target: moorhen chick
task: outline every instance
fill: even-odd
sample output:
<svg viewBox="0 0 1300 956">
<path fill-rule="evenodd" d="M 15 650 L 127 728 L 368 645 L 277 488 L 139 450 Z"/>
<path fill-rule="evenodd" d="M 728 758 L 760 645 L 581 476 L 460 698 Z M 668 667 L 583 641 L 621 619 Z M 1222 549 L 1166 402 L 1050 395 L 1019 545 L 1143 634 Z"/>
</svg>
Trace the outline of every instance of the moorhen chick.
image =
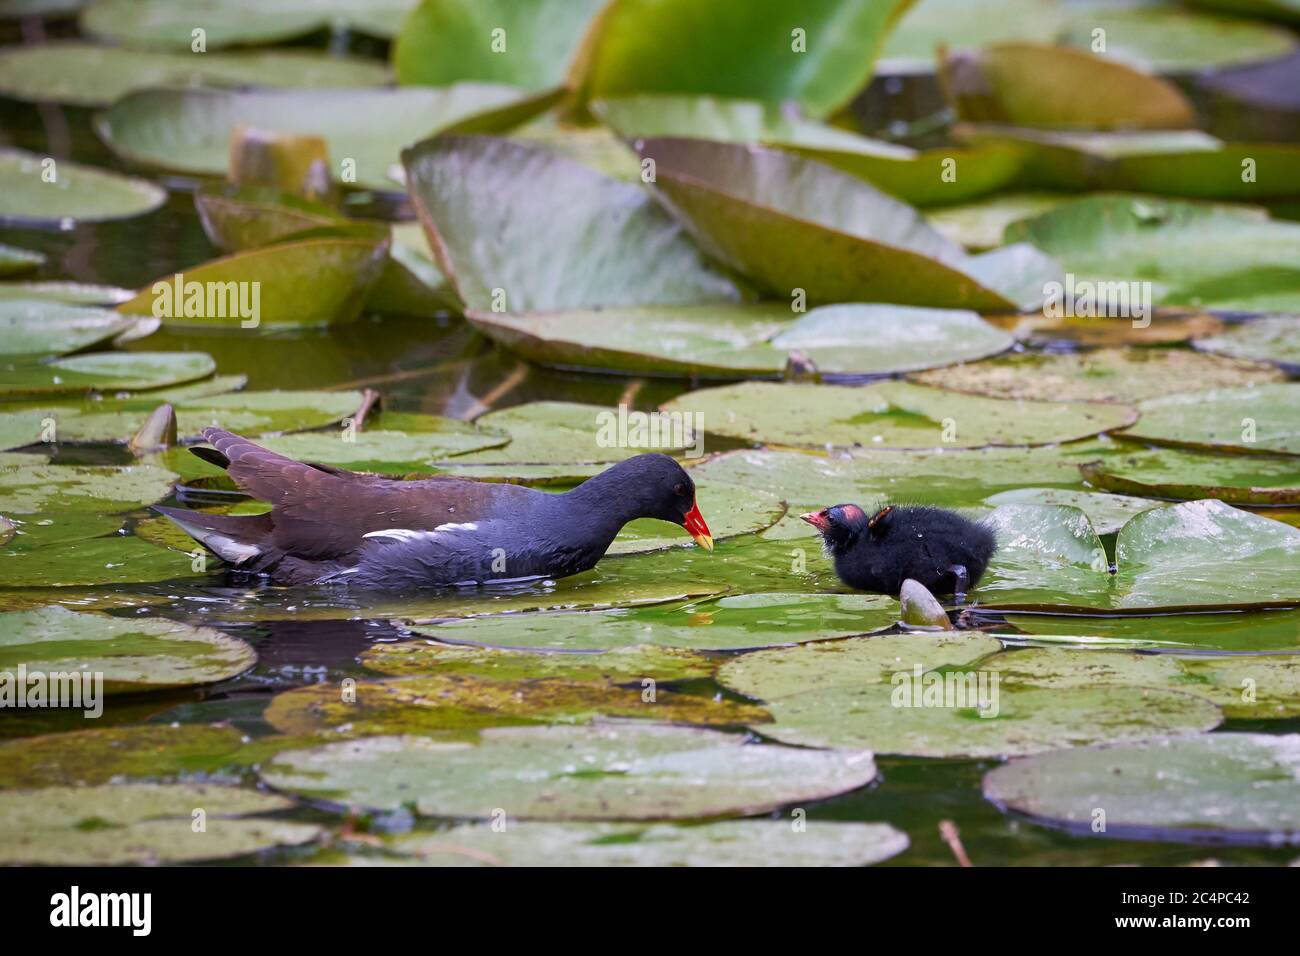
<svg viewBox="0 0 1300 956">
<path fill-rule="evenodd" d="M 276 454 L 230 432 L 210 427 L 202 435 L 214 448 L 192 448 L 194 454 L 226 470 L 240 490 L 272 504 L 271 512 L 254 516 L 213 515 L 181 509 L 154 508 L 238 571 L 262 575 L 279 584 L 343 583 L 364 588 L 463 586 L 578 574 L 596 565 L 626 522 L 647 516 L 682 525 L 700 545 L 712 551 L 711 534 L 696 504 L 694 481 L 676 461 L 663 454 L 641 454 L 617 464 L 566 493 L 553 494 L 521 486 L 442 477 L 405 481 L 298 461 Z"/>
<path fill-rule="evenodd" d="M 904 580 L 912 577 L 936 595 L 953 594 L 958 602 L 964 601 L 967 590 L 978 582 L 996 548 L 996 537 L 988 527 L 945 509 L 922 506 L 885 506 L 870 517 L 855 504 L 843 504 L 799 516 L 821 532 L 827 553 L 832 557 L 837 575 L 848 587 L 871 592 L 898 595 Z"/>
</svg>

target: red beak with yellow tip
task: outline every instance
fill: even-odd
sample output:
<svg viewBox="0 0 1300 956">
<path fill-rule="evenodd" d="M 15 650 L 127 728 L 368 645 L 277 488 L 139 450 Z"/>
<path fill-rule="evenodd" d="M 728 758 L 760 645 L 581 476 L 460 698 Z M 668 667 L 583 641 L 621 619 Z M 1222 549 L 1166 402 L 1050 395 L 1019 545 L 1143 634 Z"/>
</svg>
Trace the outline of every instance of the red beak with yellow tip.
<svg viewBox="0 0 1300 956">
<path fill-rule="evenodd" d="M 823 509 L 822 511 L 805 513 L 798 516 L 803 520 L 823 532 L 827 531 L 830 526 L 830 520 L 827 509 Z"/>
<path fill-rule="evenodd" d="M 698 508 L 698 504 L 693 502 L 692 507 L 684 517 L 683 525 L 698 545 L 712 552 L 714 546 L 712 536 L 704 519 Z"/>
</svg>

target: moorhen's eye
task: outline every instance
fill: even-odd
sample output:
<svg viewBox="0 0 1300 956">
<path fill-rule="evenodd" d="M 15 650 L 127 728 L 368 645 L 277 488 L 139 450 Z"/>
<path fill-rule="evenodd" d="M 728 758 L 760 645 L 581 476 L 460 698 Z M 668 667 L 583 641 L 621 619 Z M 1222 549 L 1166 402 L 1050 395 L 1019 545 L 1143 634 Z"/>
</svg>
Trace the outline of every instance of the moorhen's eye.
<svg viewBox="0 0 1300 956">
<path fill-rule="evenodd" d="M 686 496 L 686 489 L 685 484 L 680 482 L 675 485 L 673 490 L 674 494 L 678 496 Z"/>
</svg>

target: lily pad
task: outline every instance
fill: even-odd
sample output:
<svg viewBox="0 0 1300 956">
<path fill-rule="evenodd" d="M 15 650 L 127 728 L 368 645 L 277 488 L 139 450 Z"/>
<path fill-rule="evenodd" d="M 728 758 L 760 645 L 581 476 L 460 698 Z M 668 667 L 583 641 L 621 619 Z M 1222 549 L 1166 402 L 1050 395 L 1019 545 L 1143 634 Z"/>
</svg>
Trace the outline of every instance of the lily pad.
<svg viewBox="0 0 1300 956">
<path fill-rule="evenodd" d="M 183 438 L 195 438 L 208 426 L 218 426 L 248 437 L 322 427 L 342 420 L 360 407 L 361 393 L 349 391 L 249 391 L 187 397 L 161 393 L 137 395 L 120 399 L 105 399 L 77 405 L 49 405 L 0 414 L 0 440 L 14 447 L 41 441 L 48 424 L 56 442 L 125 442 L 137 431 L 149 414 L 163 402 L 171 402 L 177 414 L 179 435 Z"/>
<path fill-rule="evenodd" d="M 242 734 L 233 728 L 201 725 L 147 725 L 136 727 L 112 727 L 30 737 L 0 744 L 0 758 L 5 761 L 6 773 L 0 789 L 23 789 L 47 786 L 81 786 L 105 784 L 120 778 L 168 778 L 187 774 L 212 772 L 230 764 L 242 743 Z"/>
<path fill-rule="evenodd" d="M 1295 412 L 1300 405 L 1300 383 L 1267 383 L 1249 387 L 1215 389 L 1171 395 L 1142 402 L 1139 406 L 1141 416 L 1137 425 L 1127 431 L 1126 435 L 1145 441 L 1204 449 L 1300 455 L 1300 416 Z"/>
<path fill-rule="evenodd" d="M 267 245 L 306 230 L 332 227 L 348 221 L 328 206 L 268 188 L 250 187 L 232 187 L 223 183 L 201 187 L 194 195 L 195 208 L 205 233 L 215 246 L 227 252 L 251 249 Z"/>
<path fill-rule="evenodd" d="M 75 282 L 53 281 L 0 282 L 0 302 L 14 299 L 44 301 L 86 306 L 115 305 L 133 297 L 134 291 L 117 287 Z M 0 247 L 0 275 L 6 274 L 3 265 L 3 247 Z"/>
<path fill-rule="evenodd" d="M 689 393 L 665 404 L 663 410 L 701 415 L 706 433 L 763 443 L 796 446 L 863 446 L 880 449 L 953 448 L 1044 444 L 1070 441 L 1131 424 L 1137 413 L 1126 406 L 1095 403 L 1014 401 L 967 395 L 903 382 L 889 382 L 858 388 L 835 386 L 748 382 Z"/>
<path fill-rule="evenodd" d="M 647 644 L 695 650 L 743 650 L 850 636 L 889 628 L 899 620 L 898 601 L 881 595 L 768 592 L 726 596 L 712 600 L 644 608 L 527 615 L 495 615 L 415 627 L 417 632 L 447 643 L 465 643 L 493 647 L 555 651 L 604 651 Z"/>
<path fill-rule="evenodd" d="M 202 0 L 96 0 L 83 11 L 78 23 L 85 33 L 127 46 L 189 49 L 193 41 L 192 30 L 197 26 L 204 28 L 206 45 L 214 49 L 225 46 L 275 43 L 326 29 L 349 29 L 383 38 L 393 37 L 417 0 L 370 0 L 362 6 L 342 0 L 269 0 L 223 0 L 218 5 Z"/>
<path fill-rule="evenodd" d="M 469 825 L 438 833 L 412 833 L 389 840 L 385 848 L 421 865 L 446 866 L 756 866 L 862 866 L 877 863 L 903 852 L 910 844 L 906 834 L 886 824 L 811 821 L 798 831 L 785 820 L 736 820 L 686 826 L 577 823 L 516 823 L 503 832 L 488 825 Z"/>
<path fill-rule="evenodd" d="M 808 0 L 796 12 L 781 0 L 716 0 L 704 8 L 688 0 L 637 0 L 608 9 L 596 22 L 577 75 L 585 94 L 595 98 L 645 92 L 711 94 L 776 102 L 795 101 L 811 116 L 826 116 L 847 103 L 870 79 L 873 60 L 891 26 L 906 3 L 865 0 Z M 669 45 L 655 40 L 670 31 L 675 41 Z"/>
<path fill-rule="evenodd" d="M 201 352 L 103 352 L 55 359 L 40 363 L 12 364 L 0 370 L 0 394 L 7 398 L 16 397 L 123 390 L 148 390 L 205 378 L 214 373 L 216 365 L 211 356 Z"/>
<path fill-rule="evenodd" d="M 167 195 L 165 190 L 145 180 L 23 150 L 7 148 L 0 150 L 0 218 L 37 223 L 59 223 L 64 220 L 95 222 L 133 217 L 152 211 L 162 205 Z"/>
<path fill-rule="evenodd" d="M 696 501 L 707 520 L 714 540 L 720 542 L 741 535 L 759 532 L 771 527 L 785 514 L 785 504 L 772 495 L 742 486 L 702 481 L 696 485 Z M 673 548 L 694 546 L 694 542 L 669 524 L 655 519 L 638 519 L 624 526 L 607 551 L 609 555 L 637 553 Z"/>
<path fill-rule="evenodd" d="M 179 863 L 242 857 L 279 846 L 295 846 L 311 842 L 324 832 L 320 826 L 257 818 L 249 815 L 281 810 L 294 805 L 287 799 L 251 790 L 196 784 L 156 784 L 136 783 L 78 787 L 54 787 L 0 792 L 0 861 L 6 864 L 74 866 Z M 204 811 L 205 826 L 200 831 L 194 827 L 194 810 Z"/>
<path fill-rule="evenodd" d="M 877 71 L 885 75 L 912 75 L 934 73 L 937 55 L 942 48 L 983 47 L 999 43 L 1018 41 L 1039 41 L 1057 35 L 1067 21 L 1067 12 L 1059 0 L 1003 0 L 994 7 L 972 5 L 966 0 L 919 0 L 902 15 L 896 28 L 888 35 Z"/>
<path fill-rule="evenodd" d="M 1059 260 L 1075 278 L 1075 287 L 1083 291 L 1082 283 L 1107 283 L 1096 290 L 1111 306 L 1121 283 L 1149 283 L 1151 301 L 1158 304 L 1237 310 L 1285 309 L 1290 305 L 1300 306 L 1300 224 L 1272 220 L 1259 211 L 1174 200 L 1145 199 L 1128 196 L 1094 196 L 1069 203 L 1007 228 L 1007 241 L 1028 241 Z"/>
<path fill-rule="evenodd" d="M 984 795 L 1001 809 L 1025 814 L 1035 821 L 1081 833 L 1096 834 L 1097 810 L 1104 811 L 1104 835 L 1117 838 L 1273 846 L 1300 841 L 1300 736 L 1224 733 L 1044 754 L 991 770 L 983 780 Z"/>
<path fill-rule="evenodd" d="M 397 188 L 387 173 L 406 145 L 458 125 L 471 123 L 485 131 L 513 125 L 550 105 L 546 98 L 525 96 L 515 88 L 476 84 L 458 84 L 450 87 L 389 89 L 222 91 L 195 89 L 149 90 L 126 95 L 97 118 L 96 130 L 113 151 L 128 161 L 188 174 L 224 175 L 228 167 L 230 134 L 239 124 L 282 132 L 325 137 L 337 179 L 363 187 L 393 190 Z"/>
<path fill-rule="evenodd" d="M 0 277 L 19 275 L 35 270 L 45 263 L 46 259 L 44 254 L 15 247 L 0 243 Z"/>
<path fill-rule="evenodd" d="M 1135 450 L 1104 462 L 1084 463 L 1079 466 L 1084 479 L 1098 488 L 1124 494 L 1187 500 L 1210 497 L 1233 505 L 1276 506 L 1300 504 L 1300 461 L 1293 457 L 1270 458 L 1262 456 L 1220 455 L 1164 448 L 1155 451 Z"/>
<path fill-rule="evenodd" d="M 1119 317 L 1028 314 L 1009 314 L 986 316 L 986 321 L 1010 332 L 1019 341 L 1030 347 L 1054 352 L 1076 350 L 1080 348 L 1111 348 L 1180 345 L 1197 337 L 1214 334 L 1222 330 L 1224 322 L 1208 314 L 1186 314 L 1156 309 L 1148 322 Z"/>
<path fill-rule="evenodd" d="M 1291 374 L 1300 374 L 1300 316 L 1279 316 L 1262 317 L 1243 324 L 1233 326 L 1217 335 L 1195 339 L 1194 346 L 1202 351 L 1243 360 L 1275 363 Z"/>
<path fill-rule="evenodd" d="M 103 674 L 104 693 L 125 693 L 209 684 L 232 678 L 253 666 L 257 657 L 250 644 L 208 628 L 194 627 L 158 618 L 130 619 L 74 612 L 57 605 L 34 611 L 5 613 L 0 616 L 4 626 L 0 633 L 0 659 L 9 667 L 25 664 L 28 672 Z"/>
<path fill-rule="evenodd" d="M 278 694 L 266 709 L 264 719 L 282 733 L 295 736 L 364 737 L 388 734 L 414 734 L 463 738 L 482 728 L 528 724 L 577 724 L 603 717 L 708 725 L 737 725 L 768 720 L 765 711 L 752 705 L 655 688 L 649 693 L 641 687 L 556 677 L 515 680 L 442 673 L 434 675 L 355 683 L 350 700 L 334 683 L 312 684 Z"/>
<path fill-rule="evenodd" d="M 374 644 L 359 659 L 367 668 L 398 677 L 456 674 L 465 674 L 497 680 L 515 680 L 557 677 L 572 681 L 604 681 L 614 683 L 639 683 L 647 677 L 659 683 L 711 677 L 720 659 L 689 650 L 647 644 L 596 652 L 567 653 L 510 649 L 419 640 Z"/>
<path fill-rule="evenodd" d="M 10 356 L 41 358 L 61 355 L 81 350 L 107 341 L 135 325 L 135 320 L 108 310 L 74 306 L 29 299 L 5 299 L 0 296 L 0 354 L 6 362 Z"/>
<path fill-rule="evenodd" d="M 974 251 L 984 251 L 1002 245 L 1004 231 L 1011 223 L 1043 213 L 1072 198 L 1069 194 L 1045 192 L 1011 192 L 969 202 L 926 211 L 926 217 L 933 228 L 946 238 Z"/>
<path fill-rule="evenodd" d="M 127 510 L 158 501 L 170 494 L 176 478 L 174 474 L 158 467 L 143 465 L 120 467 L 102 466 L 47 465 L 38 463 L 0 467 L 0 514 L 25 514 L 55 512 L 108 513 Z"/>
<path fill-rule="evenodd" d="M 856 177 L 810 159 L 780 150 L 686 139 L 648 139 L 637 143 L 643 161 L 654 161 L 654 189 L 711 255 L 754 280 L 766 292 L 784 300 L 802 288 L 812 303 L 871 301 L 934 307 L 985 310 L 1032 308 L 1043 302 L 1042 286 L 1060 271 L 1052 260 L 1017 247 L 973 257 L 929 227 L 920 213 Z"/>
<path fill-rule="evenodd" d="M 43 534 L 22 535 L 0 547 L 0 567 L 3 585 L 10 588 L 25 587 L 56 588 L 117 584 L 138 584 L 180 580 L 199 576 L 194 557 L 200 551 L 192 541 L 178 551 L 157 547 L 138 537 L 118 534 L 96 535 L 93 517 L 74 513 L 61 516 L 66 519 L 79 518 L 88 533 L 66 541 L 48 541 Z M 49 513 L 42 513 L 39 520 L 47 519 Z"/>
<path fill-rule="evenodd" d="M 1209 730 L 1222 721 L 1222 713 L 1207 700 L 1174 692 L 1132 688 L 1098 687 L 1073 690 L 1004 689 L 980 661 L 998 641 L 982 635 L 911 635 L 876 637 L 746 655 L 724 666 L 719 678 L 730 687 L 764 700 L 775 721 L 758 729 L 767 737 L 804 746 L 871 747 L 879 752 L 934 757 L 1000 757 L 1106 740 L 1141 739 L 1170 733 Z"/>
<path fill-rule="evenodd" d="M 1100 536 L 1115 535 L 1130 518 L 1160 504 L 1144 498 L 1124 495 L 1045 488 L 1026 487 L 991 495 L 985 502 L 995 507 L 1005 504 L 1021 504 L 1070 507 L 1077 508 L 1086 514 L 1096 533 Z"/>
<path fill-rule="evenodd" d="M 366 60 L 305 51 L 267 51 L 236 53 L 153 52 L 73 41 L 0 49 L 0 93 L 10 98 L 38 102 L 55 102 L 84 106 L 106 106 L 136 90 L 162 87 L 237 86 L 336 88 L 381 86 L 390 80 L 384 67 Z"/>
<path fill-rule="evenodd" d="M 408 149 L 403 156 L 408 185 L 441 268 L 468 309 L 484 312 L 548 311 L 618 305 L 671 305 L 733 300 L 740 296 L 735 284 L 711 266 L 674 221 L 640 187 L 611 179 L 539 146 L 490 137 L 440 136 Z M 545 244 L 535 241 L 541 230 L 548 236 Z"/>
<path fill-rule="evenodd" d="M 1222 12 L 1236 16 L 1255 16 L 1282 21 L 1300 23 L 1300 9 L 1294 0 L 1191 0 L 1192 5 Z"/>
<path fill-rule="evenodd" d="M 344 235 L 307 238 L 237 253 L 159 279 L 117 308 L 125 314 L 154 315 L 170 326 L 212 327 L 245 330 L 309 327 L 351 321 L 360 314 L 370 287 L 378 278 L 387 259 L 388 237 L 382 231 L 377 238 L 371 235 Z"/>
<path fill-rule="evenodd" d="M 391 58 L 399 83 L 438 86 L 466 80 L 501 83 L 537 90 L 563 85 L 568 68 L 591 21 L 604 4 L 604 0 L 537 0 L 523 4 L 499 0 L 428 0 L 415 6 L 397 34 Z"/>
<path fill-rule="evenodd" d="M 377 737 L 282 753 L 261 774 L 270 786 L 349 806 L 391 811 L 410 804 L 421 815 L 487 819 L 497 807 L 517 819 L 679 819 L 763 813 L 793 802 L 819 799 L 861 788 L 877 776 L 869 751 L 804 750 L 746 743 L 741 736 L 694 728 L 633 724 L 607 726 L 494 728 L 483 731 L 477 744 L 442 743 L 416 737 Z"/>
<path fill-rule="evenodd" d="M 1300 650 L 1300 613 L 1293 611 L 1249 611 L 1166 615 L 1155 617 L 1118 616 L 1089 617 L 1007 613 L 1003 617 L 1025 635 L 1000 634 L 1004 640 L 1077 644 L 1123 648 L 1166 650 L 1256 652 Z"/>
<path fill-rule="evenodd" d="M 1020 353 L 978 363 L 914 374 L 911 378 L 921 383 L 1000 398 L 1135 403 L 1148 399 L 1195 389 L 1224 388 L 1276 381 L 1282 377 L 1275 369 L 1256 363 L 1202 355 L 1187 350 L 1110 348 L 1084 352 L 1062 353 Z"/>
</svg>

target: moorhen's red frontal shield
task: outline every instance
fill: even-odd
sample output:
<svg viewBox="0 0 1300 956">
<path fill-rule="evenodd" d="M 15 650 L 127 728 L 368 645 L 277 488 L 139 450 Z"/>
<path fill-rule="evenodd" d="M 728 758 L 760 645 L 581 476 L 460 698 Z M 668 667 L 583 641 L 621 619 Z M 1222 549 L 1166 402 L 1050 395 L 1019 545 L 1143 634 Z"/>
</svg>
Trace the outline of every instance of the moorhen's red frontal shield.
<svg viewBox="0 0 1300 956">
<path fill-rule="evenodd" d="M 710 531 L 699 509 L 697 503 L 693 502 L 691 510 L 684 516 L 684 527 L 698 544 L 708 550 L 712 551 L 714 546 Z"/>
</svg>

